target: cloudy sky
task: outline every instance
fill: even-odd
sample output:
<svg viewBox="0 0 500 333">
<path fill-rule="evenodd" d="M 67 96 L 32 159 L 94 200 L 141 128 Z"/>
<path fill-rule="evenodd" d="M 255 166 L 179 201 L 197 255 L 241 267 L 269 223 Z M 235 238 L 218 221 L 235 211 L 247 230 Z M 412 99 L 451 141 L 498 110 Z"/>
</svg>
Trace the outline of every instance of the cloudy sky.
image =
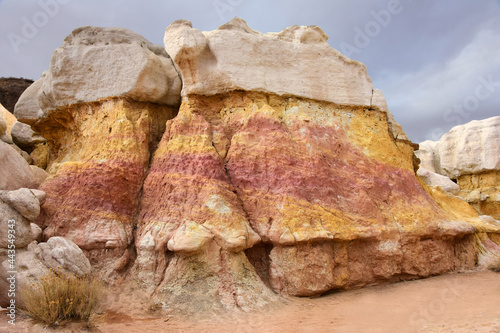
<svg viewBox="0 0 500 333">
<path fill-rule="evenodd" d="M 174 20 L 184 18 L 192 21 L 194 27 L 203 30 L 212 30 L 236 16 L 244 19 L 253 29 L 263 32 L 277 32 L 291 25 L 318 25 L 330 36 L 329 44 L 350 57 L 366 64 L 375 87 L 382 90 L 396 119 L 415 143 L 428 139 L 436 140 L 453 126 L 477 119 L 500 115 L 500 0 L 307 0 L 178 0 L 0 0 L 0 77 L 22 77 L 37 79 L 48 67 L 52 51 L 61 45 L 65 36 L 78 27 L 87 25 L 128 28 L 144 36 L 152 42 L 162 44 L 164 29 Z"/>
</svg>

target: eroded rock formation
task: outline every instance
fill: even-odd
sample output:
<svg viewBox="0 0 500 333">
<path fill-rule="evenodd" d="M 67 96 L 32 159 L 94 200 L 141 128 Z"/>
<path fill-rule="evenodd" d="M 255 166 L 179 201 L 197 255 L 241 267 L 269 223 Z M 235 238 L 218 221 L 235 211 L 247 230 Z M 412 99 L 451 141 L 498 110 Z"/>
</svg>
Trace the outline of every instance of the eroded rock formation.
<svg viewBox="0 0 500 333">
<path fill-rule="evenodd" d="M 458 195 L 471 204 L 480 215 L 489 215 L 500 221 L 500 117 L 493 117 L 479 121 L 473 121 L 464 125 L 454 127 L 437 142 L 427 141 L 422 143 L 420 149 L 417 153 L 422 162 L 429 170 L 454 179 L 460 189 Z"/>
<path fill-rule="evenodd" d="M 249 28 L 243 20 L 235 19 L 212 32 L 201 32 L 184 20 L 174 22 L 165 31 L 165 50 L 124 29 L 86 27 L 75 30 L 54 53 L 49 70 L 24 93 L 16 107 L 16 115 L 47 140 L 45 159 L 50 177 L 41 186 L 48 195 L 37 220 L 46 240 L 58 235 L 69 238 L 85 251 L 95 270 L 110 282 L 127 274 L 158 302 L 167 301 L 181 308 L 195 304 L 198 309 L 231 308 L 248 309 L 274 299 L 276 293 L 300 296 L 318 295 L 326 291 L 421 277 L 475 267 L 477 256 L 475 232 L 498 233 L 500 226 L 480 218 L 467 203 L 436 188 L 428 188 L 415 174 L 418 164 L 413 153 L 416 146 L 410 142 L 389 111 L 382 92 L 374 88 L 363 64 L 349 59 L 327 45 L 325 33 L 317 27 L 290 27 L 279 33 L 262 34 Z"/>
<path fill-rule="evenodd" d="M 33 85 L 39 90 L 28 89 L 16 107 L 16 112 L 22 120 L 26 120 L 47 139 L 49 151 L 46 169 L 53 175 L 41 188 L 48 193 L 42 213 L 37 222 L 43 227 L 45 239 L 55 236 L 68 237 L 86 252 L 92 262 L 108 276 L 124 270 L 133 254 L 133 232 L 140 199 L 141 189 L 149 164 L 151 152 L 163 134 L 166 120 L 177 114 L 175 107 L 179 102 L 180 80 L 169 57 L 164 50 L 132 32 L 124 29 L 98 28 L 88 27 L 75 30 L 54 53 L 49 71 Z"/>
</svg>

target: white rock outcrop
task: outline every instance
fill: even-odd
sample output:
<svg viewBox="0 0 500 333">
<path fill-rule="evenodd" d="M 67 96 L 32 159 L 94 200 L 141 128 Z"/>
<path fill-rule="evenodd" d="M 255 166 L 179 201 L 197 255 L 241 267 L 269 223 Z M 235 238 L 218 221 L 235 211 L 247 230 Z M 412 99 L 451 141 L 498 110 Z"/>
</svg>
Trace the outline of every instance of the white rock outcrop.
<svg viewBox="0 0 500 333">
<path fill-rule="evenodd" d="M 442 136 L 437 146 L 441 167 L 446 174 L 451 178 L 456 178 L 461 175 L 468 174 L 474 174 L 494 170 L 500 170 L 500 116 L 480 120 L 475 120 L 463 125 L 453 127 L 450 131 Z"/>
<path fill-rule="evenodd" d="M 38 247 L 35 251 L 46 267 L 57 269 L 62 269 L 79 277 L 89 274 L 91 271 L 91 266 L 89 261 L 86 257 L 83 252 L 75 243 L 68 239 L 63 237 L 52 237 L 45 243 L 39 243 Z"/>
<path fill-rule="evenodd" d="M 440 182 L 449 182 L 435 175 L 428 174 L 433 172 L 454 180 L 460 188 L 458 196 L 470 204 L 481 215 L 490 215 L 496 219 L 500 219 L 500 116 L 481 120 L 475 120 L 463 125 L 455 126 L 438 141 L 425 141 L 419 144 L 419 150 L 414 152 L 421 161 L 418 173 L 427 184 L 441 186 L 445 191 L 447 187 L 452 190 L 455 186 L 439 185 Z"/>
<path fill-rule="evenodd" d="M 38 133 L 33 130 L 30 125 L 18 121 L 12 126 L 11 133 L 13 142 L 19 147 L 23 149 L 31 148 L 40 143 L 46 142 L 45 138 L 44 138 Z"/>
<path fill-rule="evenodd" d="M 127 29 L 119 28 L 82 27 L 75 30 L 66 38 L 62 46 L 53 52 L 49 69 L 42 78 L 41 86 L 37 94 L 39 109 L 31 99 L 34 94 L 32 90 L 41 84 L 38 81 L 34 83 L 35 87 L 22 95 L 15 111 L 21 119 L 31 122 L 39 113 L 40 108 L 45 112 L 61 106 L 69 105 L 81 102 L 90 102 L 109 97 L 124 97 L 143 102 L 152 102 L 161 104 L 178 105 L 180 100 L 181 81 L 171 59 L 162 47 L 151 43 L 141 36 Z"/>
<path fill-rule="evenodd" d="M 458 195 L 460 191 L 460 187 L 448 177 L 438 174 L 427 169 L 423 167 L 420 167 L 417 172 L 417 174 L 427 185 L 440 187 L 443 191 L 449 192 L 455 195 Z"/>
<path fill-rule="evenodd" d="M 175 21 L 166 30 L 164 40 L 166 50 L 181 72 L 183 83 L 182 96 L 191 94 L 212 95 L 237 90 L 255 91 L 287 96 L 291 95 L 345 105 L 361 105 L 370 106 L 373 87 L 364 64 L 350 59 L 328 45 L 328 37 L 318 26 L 292 26 L 278 33 L 269 33 L 263 34 L 249 28 L 245 21 L 236 18 L 213 31 L 203 32 L 193 28 L 191 22 L 184 20 Z"/>
</svg>

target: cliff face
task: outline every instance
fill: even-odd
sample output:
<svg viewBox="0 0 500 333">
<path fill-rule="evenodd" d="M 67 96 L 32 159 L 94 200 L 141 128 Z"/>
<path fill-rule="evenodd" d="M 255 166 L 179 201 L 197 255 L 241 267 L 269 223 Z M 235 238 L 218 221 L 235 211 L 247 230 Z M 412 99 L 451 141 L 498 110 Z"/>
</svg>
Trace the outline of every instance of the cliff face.
<svg viewBox="0 0 500 333">
<path fill-rule="evenodd" d="M 498 232 L 499 227 L 481 220 L 469 205 L 436 189 L 429 188 L 414 175 L 417 164 L 413 154 L 415 148 L 390 113 L 382 93 L 374 88 L 363 64 L 345 57 L 327 45 L 327 36 L 317 27 L 290 27 L 277 34 L 262 34 L 249 28 L 244 21 L 236 19 L 211 32 L 198 31 L 187 21 L 176 21 L 165 30 L 165 51 L 127 30 L 86 27 L 74 31 L 52 57 L 50 70 L 21 97 L 15 112 L 47 139 L 49 178 L 41 187 L 48 195 L 37 223 L 44 228 L 44 237 L 65 236 L 81 247 L 96 270 L 111 282 L 126 274 L 157 301 L 167 301 L 186 308 L 195 300 L 197 309 L 230 308 L 248 309 L 274 299 L 276 293 L 300 296 L 317 295 L 326 291 L 421 277 L 474 267 L 477 257 L 475 231 Z"/>
</svg>

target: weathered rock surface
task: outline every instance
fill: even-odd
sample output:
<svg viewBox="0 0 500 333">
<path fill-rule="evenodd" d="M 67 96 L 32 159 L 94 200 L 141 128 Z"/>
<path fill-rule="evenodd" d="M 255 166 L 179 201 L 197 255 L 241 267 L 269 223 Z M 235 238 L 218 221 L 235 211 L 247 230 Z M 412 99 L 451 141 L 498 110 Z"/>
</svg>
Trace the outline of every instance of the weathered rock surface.
<svg viewBox="0 0 500 333">
<path fill-rule="evenodd" d="M 31 190 L 22 188 L 14 191 L 0 191 L 0 248 L 8 248 L 13 238 L 16 248 L 21 248 L 26 246 L 38 237 L 38 231 L 31 226 L 30 222 L 36 219 L 40 212 L 40 206 L 44 203 L 45 193 L 37 190 Z M 14 237 L 10 236 L 8 235 L 13 233 Z"/>
<path fill-rule="evenodd" d="M 47 193 L 47 198 L 37 223 L 44 228 L 44 237 L 63 236 L 73 241 L 86 252 L 93 264 L 97 265 L 110 274 L 125 267 L 129 259 L 129 247 L 133 242 L 134 219 L 137 213 L 142 185 L 150 158 L 150 150 L 163 131 L 165 121 L 173 116 L 173 110 L 166 106 L 128 101 L 121 99 L 111 99 L 101 102 L 87 103 L 61 108 L 54 112 L 49 112 L 47 117 L 37 124 L 37 128 L 47 139 L 51 150 L 48 171 L 52 176 L 41 184 L 41 189 Z"/>
<path fill-rule="evenodd" d="M 421 186 L 413 171 L 413 146 L 409 143 L 398 145 L 388 129 L 387 115 L 361 107 L 339 107 L 334 104 L 248 92 L 234 92 L 212 97 L 192 95 L 185 98 L 178 116 L 167 123 L 167 129 L 153 160 L 151 170 L 145 182 L 136 243 L 138 254 L 136 265 L 141 280 L 150 285 L 171 284 L 161 273 L 181 251 L 204 253 L 204 249 L 213 239 L 218 245 L 231 251 L 244 249 L 263 280 L 278 292 L 295 295 L 316 295 L 328 290 L 374 283 L 378 281 L 423 276 L 474 266 L 474 227 L 444 211 Z M 248 225 L 260 236 L 264 245 L 254 246 Z M 180 230 L 185 248 L 175 248 L 171 246 Z M 457 244 L 469 250 L 460 255 L 456 248 Z M 194 229 L 190 220 L 202 226 Z M 169 256 L 167 250 L 174 251 L 174 257 Z M 374 273 L 372 267 L 380 267 Z"/>
<path fill-rule="evenodd" d="M 15 149 L 8 144 L 0 140 L 0 190 L 16 190 L 20 188 L 37 188 L 34 176 L 28 163 Z"/>
<path fill-rule="evenodd" d="M 438 174 L 443 175 L 449 178 L 447 174 L 442 170 L 440 160 L 439 152 L 437 148 L 438 142 L 429 140 L 419 143 L 419 150 L 415 151 L 415 155 L 421 160 L 419 166 L 427 170 Z"/>
<path fill-rule="evenodd" d="M 179 94 L 181 87 L 181 81 L 169 57 L 163 48 L 151 43 L 141 36 L 127 29 L 115 28 L 82 27 L 73 31 L 65 40 L 62 46 L 53 52 L 50 68 L 43 79 L 43 83 L 38 95 L 38 105 L 44 111 L 78 103 L 96 101 L 101 98 L 114 97 L 130 98 L 137 101 L 174 105 L 179 104 Z"/>
<path fill-rule="evenodd" d="M 32 242 L 26 247 L 16 249 L 16 254 L 14 266 L 13 268 L 7 259 L 5 251 L 0 250 L 0 266 L 8 271 L 13 270 L 17 271 L 16 278 L 16 285 L 20 288 L 39 282 L 40 278 L 49 276 L 51 270 L 74 276 L 80 277 L 91 273 L 91 266 L 89 261 L 78 247 L 70 240 L 55 236 L 53 240 L 49 239 L 47 243 L 40 243 Z M 0 280 L 2 280 L 2 270 L 0 267 Z"/>
<path fill-rule="evenodd" d="M 41 112 L 33 112 L 33 128 L 47 139 L 46 165 L 49 175 L 40 188 L 48 194 L 36 223 L 44 229 L 44 240 L 63 235 L 81 248 L 97 273 L 111 281 L 127 273 L 157 302 L 165 301 L 185 310 L 195 302 L 198 310 L 237 308 L 246 310 L 273 300 L 277 293 L 301 296 L 318 295 L 326 291 L 410 279 L 474 267 L 477 259 L 475 231 L 491 235 L 500 232 L 500 226 L 481 220 L 470 205 L 437 187 L 427 187 L 415 174 L 414 146 L 390 114 L 382 92 L 373 89 L 364 65 L 347 58 L 328 46 L 324 33 L 317 27 L 291 27 L 277 34 L 261 34 L 250 29 L 242 20 L 236 19 L 212 32 L 199 32 L 187 21 L 176 21 L 166 29 L 165 45 L 173 60 L 137 35 L 118 29 L 85 28 L 75 30 L 55 53 L 38 95 Z M 145 76 L 137 79 L 121 66 L 136 58 Z M 179 110 L 173 107 L 181 99 L 176 79 L 169 76 L 175 65 L 183 79 L 182 102 Z M 129 59 L 117 51 L 121 47 L 132 48 Z M 159 80 L 166 84 L 161 93 L 153 88 Z M 81 92 L 68 83 L 78 81 Z M 123 69 L 123 82 L 115 82 Z M 140 62 L 146 54 L 151 63 Z M 159 70 L 157 64 L 170 67 Z"/>
<path fill-rule="evenodd" d="M 166 49 L 181 71 L 183 83 L 182 95 L 186 96 L 191 94 L 212 95 L 238 90 L 255 91 L 287 96 L 291 95 L 336 103 L 344 105 L 370 105 L 372 94 L 372 83 L 363 64 L 348 58 L 332 48 L 327 43 L 328 36 L 317 26 L 304 27 L 292 26 L 278 33 L 263 34 L 249 28 L 243 20 L 236 18 L 214 31 L 202 32 L 193 28 L 191 22 L 184 20 L 175 21 L 166 30 L 164 41 Z"/>
<path fill-rule="evenodd" d="M 453 194 L 458 195 L 460 191 L 460 187 L 448 177 L 444 176 L 428 170 L 421 166 L 418 170 L 417 174 L 427 185 L 432 186 L 437 186 L 441 188 L 441 189 L 445 191 Z"/>
<path fill-rule="evenodd" d="M 475 120 L 464 125 L 456 126 L 443 136 L 439 141 L 438 146 L 441 168 L 447 173 L 450 178 L 455 179 L 462 175 L 471 174 L 477 174 L 494 170 L 500 170 L 500 116 L 479 121 Z"/>
<path fill-rule="evenodd" d="M 36 188 L 38 188 L 49 176 L 49 174 L 44 170 L 39 167 L 32 165 L 30 165 L 30 167 L 36 183 Z"/>
<path fill-rule="evenodd" d="M 440 174 L 455 179 L 460 189 L 459 195 L 468 202 L 482 215 L 491 215 L 496 219 L 500 219 L 500 117 L 493 117 L 479 121 L 475 121 L 462 125 L 454 127 L 437 142 L 427 141 L 420 144 L 420 150 L 415 152 L 421 161 L 421 166 Z"/>
<path fill-rule="evenodd" d="M 45 243 L 38 243 L 38 249 L 33 250 L 38 254 L 40 259 L 47 268 L 60 269 L 73 274 L 78 277 L 81 277 L 87 275 L 91 272 L 91 266 L 89 261 L 85 256 L 83 252 L 75 243 L 68 239 L 61 237 L 52 237 Z"/>
<path fill-rule="evenodd" d="M 31 125 L 35 124 L 38 119 L 43 117 L 43 112 L 40 108 L 38 104 L 38 95 L 43 85 L 43 81 L 45 76 L 45 72 L 41 79 L 37 80 L 26 89 L 20 97 L 15 106 L 14 114 L 18 121 L 26 124 Z"/>
<path fill-rule="evenodd" d="M 142 186 L 149 163 L 151 149 L 156 145 L 164 131 L 166 120 L 173 117 L 177 111 L 169 105 L 177 105 L 180 100 L 181 81 L 170 58 L 162 47 L 152 44 L 142 37 L 126 29 L 110 28 L 84 27 L 75 30 L 53 54 L 50 67 L 43 77 L 38 94 L 28 90 L 21 99 L 28 107 L 23 109 L 20 103 L 18 111 L 34 122 L 33 128 L 48 140 L 46 147 L 38 146 L 33 153 L 40 165 L 45 165 L 52 176 L 41 185 L 47 193 L 47 199 L 37 223 L 44 228 L 44 239 L 60 235 L 69 238 L 82 248 L 93 263 L 109 276 L 123 270 L 130 261 L 133 241 L 133 232 Z M 36 94 L 41 112 L 36 109 L 32 100 Z"/>
<path fill-rule="evenodd" d="M 38 133 L 33 130 L 30 125 L 25 124 L 18 121 L 13 126 L 11 130 L 12 139 L 14 143 L 22 149 L 28 150 L 30 151 L 38 144 L 46 142 L 46 140 Z"/>
<path fill-rule="evenodd" d="M 40 213 L 40 207 L 41 203 L 39 198 L 35 195 L 34 191 L 39 192 L 43 197 L 44 192 L 36 190 L 31 190 L 26 188 L 22 188 L 14 191 L 0 191 L 0 198 L 4 203 L 8 204 L 15 209 L 24 217 L 30 221 L 34 221 Z"/>
</svg>

